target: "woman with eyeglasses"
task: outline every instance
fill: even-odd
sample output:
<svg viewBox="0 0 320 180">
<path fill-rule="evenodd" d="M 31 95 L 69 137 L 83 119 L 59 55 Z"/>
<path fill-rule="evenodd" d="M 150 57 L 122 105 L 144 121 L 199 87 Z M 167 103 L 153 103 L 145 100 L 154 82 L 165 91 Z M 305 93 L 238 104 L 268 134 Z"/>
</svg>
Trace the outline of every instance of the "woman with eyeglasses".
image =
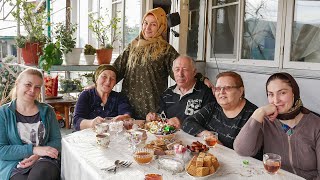
<svg viewBox="0 0 320 180">
<path fill-rule="evenodd" d="M 245 98 L 245 92 L 244 88 L 243 81 L 240 75 L 234 72 L 229 71 L 220 73 L 216 76 L 217 81 L 216 85 L 213 91 L 217 101 L 210 103 L 201 109 L 197 113 L 192 116 L 189 116 L 183 123 L 182 129 L 186 132 L 192 135 L 200 137 L 212 133 L 209 131 L 213 131 L 218 133 L 218 143 L 233 149 L 233 141 L 240 131 L 257 107 L 257 106 L 252 103 Z"/>
</svg>

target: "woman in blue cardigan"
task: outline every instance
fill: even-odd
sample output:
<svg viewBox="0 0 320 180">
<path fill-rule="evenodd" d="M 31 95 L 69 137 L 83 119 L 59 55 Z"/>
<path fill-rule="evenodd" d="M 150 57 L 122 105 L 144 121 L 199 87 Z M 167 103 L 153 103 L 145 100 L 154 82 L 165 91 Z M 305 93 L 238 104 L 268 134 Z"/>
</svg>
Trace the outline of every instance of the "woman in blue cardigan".
<svg viewBox="0 0 320 180">
<path fill-rule="evenodd" d="M 49 105 L 41 103 L 36 100 L 39 96 L 43 82 L 43 77 L 41 72 L 32 68 L 28 68 L 20 73 L 16 81 L 13 93 L 13 101 L 0 107 L 0 176 L 3 180 L 42 179 L 60 179 L 60 163 L 58 159 L 59 152 L 61 151 L 61 136 L 59 126 L 54 111 Z"/>
</svg>

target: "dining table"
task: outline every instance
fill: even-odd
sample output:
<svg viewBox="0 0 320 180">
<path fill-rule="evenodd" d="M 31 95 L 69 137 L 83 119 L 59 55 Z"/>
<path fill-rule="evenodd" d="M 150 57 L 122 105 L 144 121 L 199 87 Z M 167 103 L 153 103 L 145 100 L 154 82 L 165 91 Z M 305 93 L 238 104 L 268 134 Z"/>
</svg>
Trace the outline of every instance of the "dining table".
<svg viewBox="0 0 320 180">
<path fill-rule="evenodd" d="M 146 174 L 151 172 L 154 173 L 161 174 L 164 180 L 181 180 L 198 179 L 187 174 L 186 171 L 174 174 L 159 167 L 156 158 L 149 164 L 141 165 L 134 161 L 132 148 L 128 145 L 130 144 L 125 135 L 125 131 L 116 135 L 111 134 L 111 141 L 108 148 L 99 146 L 96 141 L 96 132 L 92 129 L 86 129 L 84 130 L 78 131 L 65 136 L 62 139 L 61 175 L 62 180 L 143 180 Z M 303 178 L 289 172 L 281 169 L 274 175 L 268 174 L 265 170 L 262 161 L 249 157 L 240 156 L 233 150 L 222 145 L 218 144 L 214 147 L 209 149 L 210 153 L 217 157 L 220 164 L 219 169 L 208 179 L 235 180 L 240 180 L 255 179 L 262 180 L 266 179 L 279 180 L 298 180 Z M 181 130 L 176 133 L 175 138 L 181 140 L 183 145 L 190 145 L 192 142 L 197 141 L 203 142 L 202 138 L 189 135 Z M 116 173 L 101 169 L 114 165 L 116 160 L 126 161 L 124 160 L 133 161 L 132 165 L 127 168 L 120 167 Z M 148 133 L 146 143 L 147 143 L 157 138 L 154 134 Z"/>
</svg>

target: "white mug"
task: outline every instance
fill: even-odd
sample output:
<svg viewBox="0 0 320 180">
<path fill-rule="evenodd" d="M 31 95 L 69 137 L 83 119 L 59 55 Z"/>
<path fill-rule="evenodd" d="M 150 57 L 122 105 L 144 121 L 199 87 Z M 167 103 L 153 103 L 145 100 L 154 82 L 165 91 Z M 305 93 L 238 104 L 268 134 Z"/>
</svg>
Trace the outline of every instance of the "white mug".
<svg viewBox="0 0 320 180">
<path fill-rule="evenodd" d="M 110 134 L 108 133 L 103 133 L 101 134 L 97 134 L 96 136 L 97 144 L 103 147 L 108 147 L 110 142 Z"/>
<path fill-rule="evenodd" d="M 96 124 L 95 129 L 97 134 L 100 134 L 107 133 L 109 129 L 109 127 L 108 123 L 99 123 L 101 124 Z"/>
</svg>

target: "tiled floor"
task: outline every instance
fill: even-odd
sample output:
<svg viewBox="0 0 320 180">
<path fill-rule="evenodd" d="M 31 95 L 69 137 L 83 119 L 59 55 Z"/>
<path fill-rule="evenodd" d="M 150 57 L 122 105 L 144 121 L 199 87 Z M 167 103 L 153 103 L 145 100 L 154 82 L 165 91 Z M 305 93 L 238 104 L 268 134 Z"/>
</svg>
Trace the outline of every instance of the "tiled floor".
<svg viewBox="0 0 320 180">
<path fill-rule="evenodd" d="M 73 129 L 71 129 L 61 128 L 60 130 L 62 137 L 68 134 L 72 133 Z"/>
</svg>

